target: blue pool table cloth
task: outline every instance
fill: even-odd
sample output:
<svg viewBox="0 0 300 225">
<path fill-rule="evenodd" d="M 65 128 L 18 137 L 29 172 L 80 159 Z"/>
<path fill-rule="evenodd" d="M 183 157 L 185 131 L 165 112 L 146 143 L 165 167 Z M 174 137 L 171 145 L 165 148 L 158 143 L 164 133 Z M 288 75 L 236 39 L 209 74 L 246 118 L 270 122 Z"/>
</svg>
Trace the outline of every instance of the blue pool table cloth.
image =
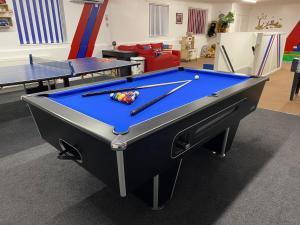
<svg viewBox="0 0 300 225">
<path fill-rule="evenodd" d="M 130 126 L 137 124 L 197 100 L 235 85 L 251 78 L 247 76 L 236 75 L 210 71 L 186 69 L 182 71 L 175 69 L 132 78 L 134 82 L 127 82 L 126 79 L 118 80 L 76 88 L 54 93 L 48 96 L 51 100 L 105 123 L 113 127 L 115 132 L 120 133 L 128 132 Z M 159 96 L 182 84 L 177 84 L 138 90 L 140 95 L 133 104 L 129 105 L 112 100 L 108 94 L 89 97 L 82 97 L 83 93 L 96 91 L 116 89 L 168 82 L 180 81 L 183 80 L 193 80 L 192 82 L 153 105 L 138 114 L 134 116 L 129 115 L 131 111 L 141 106 Z M 200 76 L 199 80 L 194 80 L 195 74 Z"/>
</svg>

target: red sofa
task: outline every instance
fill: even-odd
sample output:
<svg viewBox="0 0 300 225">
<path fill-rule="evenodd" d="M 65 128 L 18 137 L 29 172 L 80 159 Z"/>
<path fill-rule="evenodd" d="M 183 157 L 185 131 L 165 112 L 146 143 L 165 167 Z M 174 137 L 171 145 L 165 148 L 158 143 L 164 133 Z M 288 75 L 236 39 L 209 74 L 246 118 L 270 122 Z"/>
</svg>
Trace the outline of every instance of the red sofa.
<svg viewBox="0 0 300 225">
<path fill-rule="evenodd" d="M 163 46 L 163 43 L 152 43 L 150 44 L 146 44 L 126 45 L 122 45 L 118 46 L 118 50 L 127 51 L 131 51 L 136 52 L 141 56 L 145 58 L 145 72 L 147 72 L 164 69 L 172 67 L 175 67 L 180 65 L 180 51 L 174 50 L 172 50 L 172 54 L 162 54 L 158 56 L 156 56 L 155 50 L 160 49 L 162 50 Z"/>
</svg>

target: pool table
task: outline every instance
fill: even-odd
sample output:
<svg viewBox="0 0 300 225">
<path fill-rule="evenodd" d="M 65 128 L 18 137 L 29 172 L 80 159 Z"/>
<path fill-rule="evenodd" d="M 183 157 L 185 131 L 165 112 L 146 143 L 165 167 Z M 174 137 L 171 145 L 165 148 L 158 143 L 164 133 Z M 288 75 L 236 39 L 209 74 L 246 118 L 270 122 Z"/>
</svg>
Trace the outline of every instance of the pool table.
<svg viewBox="0 0 300 225">
<path fill-rule="evenodd" d="M 223 156 L 229 151 L 241 119 L 255 111 L 267 78 L 263 77 L 256 77 L 205 70 L 197 70 L 181 67 L 166 70 L 90 84 L 25 96 L 21 97 L 28 105 L 42 137 L 59 150 L 58 159 L 73 160 L 119 193 L 121 197 L 126 197 L 129 193 L 133 193 L 155 209 L 161 208 L 173 195 L 182 162 L 185 156 L 195 151 L 204 149 L 209 150 L 218 155 Z M 140 90 L 140 95 L 133 104 L 128 105 L 112 100 L 108 94 L 89 97 L 82 97 L 83 93 L 105 90 L 109 90 L 168 82 L 175 82 L 183 80 L 192 80 L 192 82 L 136 115 L 131 117 L 130 111 L 177 87 L 178 84 L 149 88 Z M 199 75 L 200 79 L 195 79 L 195 75 Z"/>
</svg>

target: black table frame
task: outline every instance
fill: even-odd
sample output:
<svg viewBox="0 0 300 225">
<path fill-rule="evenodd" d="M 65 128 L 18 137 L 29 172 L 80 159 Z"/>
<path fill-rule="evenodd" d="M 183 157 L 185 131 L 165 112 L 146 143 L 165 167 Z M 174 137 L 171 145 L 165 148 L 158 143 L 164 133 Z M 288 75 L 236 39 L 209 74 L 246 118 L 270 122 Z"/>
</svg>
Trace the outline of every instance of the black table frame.
<svg viewBox="0 0 300 225">
<path fill-rule="evenodd" d="M 114 127 L 63 106 L 41 95 L 37 94 L 21 97 L 28 104 L 42 137 L 60 151 L 68 157 L 73 156 L 73 160 L 111 187 L 119 192 L 121 197 L 126 197 L 129 191 L 137 196 L 155 209 L 160 209 L 173 196 L 183 158 L 187 155 L 201 147 L 207 149 L 223 157 L 230 149 L 241 119 L 255 111 L 265 83 L 269 79 L 265 77 L 256 77 L 219 92 L 215 95 L 205 97 L 147 121 L 132 126 L 126 134 L 113 133 Z M 193 139 L 192 144 L 182 151 L 178 152 L 174 145 L 177 136 L 186 131 L 192 132 L 197 131 L 198 136 Z M 59 91 L 50 91 L 42 94 L 55 93 Z"/>
</svg>

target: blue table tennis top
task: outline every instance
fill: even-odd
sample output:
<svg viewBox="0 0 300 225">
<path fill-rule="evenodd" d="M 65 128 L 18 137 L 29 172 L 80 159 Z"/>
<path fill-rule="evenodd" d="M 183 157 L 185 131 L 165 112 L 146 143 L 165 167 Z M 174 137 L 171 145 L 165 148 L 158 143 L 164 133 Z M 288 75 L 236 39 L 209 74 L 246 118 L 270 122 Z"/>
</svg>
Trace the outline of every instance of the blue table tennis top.
<svg viewBox="0 0 300 225">
<path fill-rule="evenodd" d="M 83 58 L 66 61 L 56 62 L 52 62 L 52 65 L 57 63 L 57 67 L 49 67 L 44 65 L 36 64 L 31 64 L 14 66 L 6 67 L 0 67 L 0 86 L 5 86 L 10 85 L 21 84 L 45 80 L 49 80 L 57 78 L 61 78 L 77 76 L 95 72 L 99 72 L 107 70 L 120 68 L 123 67 L 128 67 L 132 65 L 132 63 L 128 61 L 115 60 L 109 61 L 101 61 L 101 59 L 92 57 L 93 58 Z M 67 62 L 71 62 L 71 63 L 74 68 L 74 74 L 71 74 L 70 69 L 66 69 Z"/>
<path fill-rule="evenodd" d="M 129 127 L 147 120 L 202 98 L 206 96 L 210 96 L 215 93 L 250 79 L 250 77 L 231 74 L 227 74 L 202 70 L 194 70 L 186 69 L 182 71 L 175 69 L 167 71 L 154 73 L 134 78 L 133 82 L 127 82 L 125 79 L 86 86 L 58 92 L 49 95 L 50 99 L 58 103 L 112 126 L 116 132 L 122 133 L 128 131 Z M 82 94 L 87 92 L 116 89 L 168 82 L 182 81 L 180 80 L 193 80 L 192 82 L 136 115 L 131 117 L 130 112 L 159 96 L 182 84 L 175 84 L 139 90 L 140 95 L 133 104 L 128 105 L 112 100 L 108 94 L 89 97 L 82 97 Z M 200 75 L 200 79 L 195 81 L 194 77 L 196 74 Z"/>
</svg>

